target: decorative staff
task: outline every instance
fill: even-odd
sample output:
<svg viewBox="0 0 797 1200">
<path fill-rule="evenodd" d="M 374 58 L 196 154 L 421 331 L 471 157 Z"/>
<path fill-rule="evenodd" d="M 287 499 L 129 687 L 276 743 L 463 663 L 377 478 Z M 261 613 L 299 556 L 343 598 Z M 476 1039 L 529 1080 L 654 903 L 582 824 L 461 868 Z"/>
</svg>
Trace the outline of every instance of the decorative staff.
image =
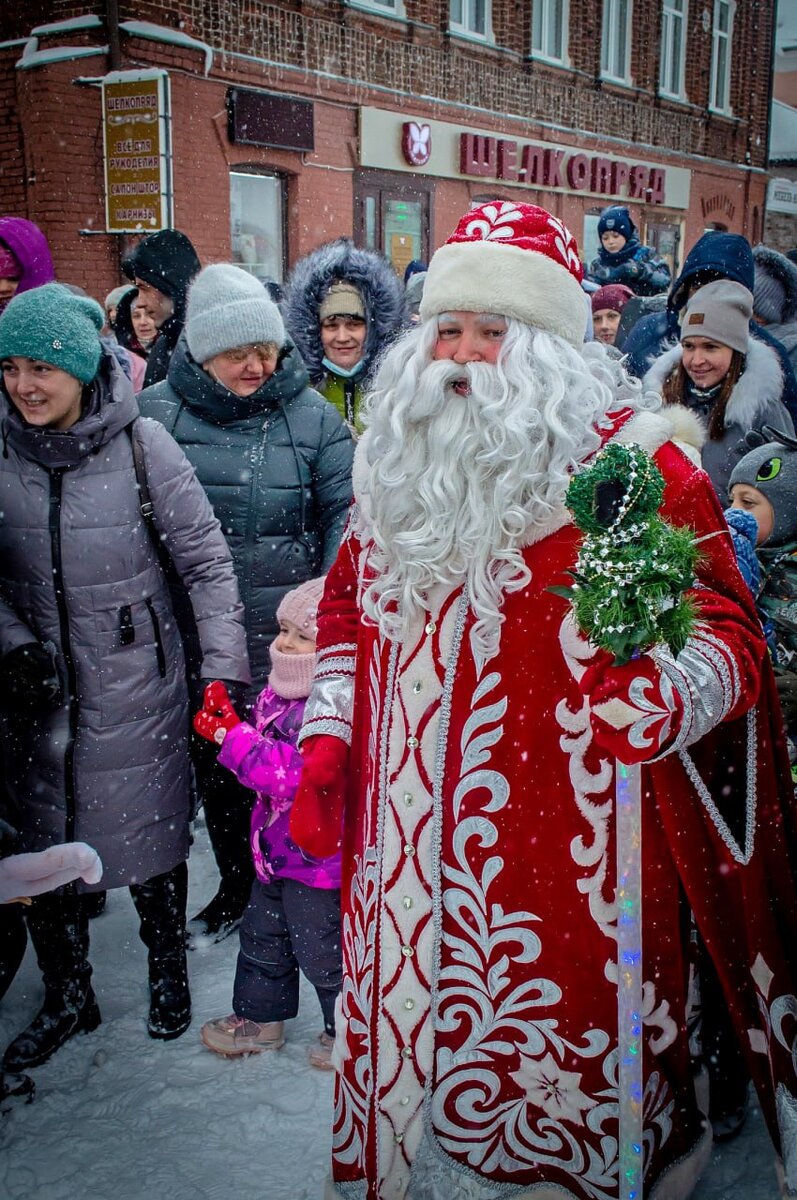
<svg viewBox="0 0 797 1200">
<path fill-rule="evenodd" d="M 551 588 L 571 601 L 577 627 L 595 646 L 611 654 L 619 666 L 664 642 L 675 656 L 686 644 L 695 623 L 695 609 L 686 592 L 694 583 L 697 550 L 693 531 L 664 522 L 657 513 L 664 494 L 664 479 L 649 456 L 638 446 L 611 442 L 595 456 L 592 465 L 573 478 L 565 500 L 583 537 L 571 588 Z M 642 1033 L 643 977 L 642 973 L 641 774 L 639 766 L 616 761 L 616 813 L 618 1025 L 619 1186 L 620 1200 L 642 1200 L 644 1175 Z"/>
</svg>

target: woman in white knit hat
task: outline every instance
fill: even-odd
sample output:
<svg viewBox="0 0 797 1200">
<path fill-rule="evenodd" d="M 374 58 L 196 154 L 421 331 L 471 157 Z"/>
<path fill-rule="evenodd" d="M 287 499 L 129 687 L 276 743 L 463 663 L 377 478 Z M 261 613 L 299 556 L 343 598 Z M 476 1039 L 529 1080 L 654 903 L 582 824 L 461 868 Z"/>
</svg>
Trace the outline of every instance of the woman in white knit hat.
<svg viewBox="0 0 797 1200">
<path fill-rule="evenodd" d="M 202 270 L 189 290 L 184 333 L 172 357 L 167 378 L 139 396 L 140 411 L 161 421 L 176 439 L 195 468 L 228 538 L 243 601 L 253 679 L 260 680 L 270 673 L 268 646 L 278 632 L 277 607 L 287 591 L 324 573 L 335 558 L 351 497 L 352 439 L 336 410 L 311 388 L 304 363 L 285 330 L 280 312 L 261 283 L 246 271 L 229 264 L 214 264 Z M 248 900 L 253 874 L 248 838 L 252 795 L 198 749 L 195 758 L 208 827 L 221 878 L 219 891 L 193 922 L 195 932 L 218 939 L 236 929 Z M 233 689 L 233 698 L 243 714 L 246 699 Z"/>
<path fill-rule="evenodd" d="M 680 343 L 656 361 L 644 379 L 644 387 L 660 392 L 666 403 L 683 405 L 697 415 L 704 426 L 702 464 L 724 504 L 729 477 L 742 452 L 737 448 L 748 432 L 766 425 L 786 433 L 793 433 L 793 423 L 782 401 L 783 377 L 777 354 L 770 346 L 750 337 L 749 325 L 753 309 L 753 295 L 744 285 L 725 279 L 712 282 L 694 292 L 682 313 Z"/>
</svg>

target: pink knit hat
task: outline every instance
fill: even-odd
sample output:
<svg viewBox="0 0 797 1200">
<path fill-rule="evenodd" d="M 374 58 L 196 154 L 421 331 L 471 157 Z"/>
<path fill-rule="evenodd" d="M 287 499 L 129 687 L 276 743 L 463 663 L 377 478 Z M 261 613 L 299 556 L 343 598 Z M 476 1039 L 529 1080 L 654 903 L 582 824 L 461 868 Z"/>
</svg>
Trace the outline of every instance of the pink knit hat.
<svg viewBox="0 0 797 1200">
<path fill-rule="evenodd" d="M 317 632 L 317 610 L 324 592 L 325 576 L 307 581 L 287 593 L 281 601 L 276 614 L 278 620 L 289 620 L 305 634 L 315 639 Z"/>
<path fill-rule="evenodd" d="M 22 268 L 17 258 L 13 253 L 4 243 L 0 242 L 0 278 L 5 279 L 20 279 L 23 273 Z"/>
</svg>

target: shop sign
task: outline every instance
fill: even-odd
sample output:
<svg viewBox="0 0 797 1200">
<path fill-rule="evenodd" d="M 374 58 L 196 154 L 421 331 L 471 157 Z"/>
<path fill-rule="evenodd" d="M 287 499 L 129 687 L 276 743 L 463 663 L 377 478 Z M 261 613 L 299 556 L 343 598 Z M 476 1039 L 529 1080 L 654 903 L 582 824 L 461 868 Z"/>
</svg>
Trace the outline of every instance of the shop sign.
<svg viewBox="0 0 797 1200">
<path fill-rule="evenodd" d="M 532 142 L 444 122 L 411 120 L 391 111 L 362 107 L 360 111 L 360 161 L 363 166 L 396 171 L 416 171 L 423 165 L 424 174 L 448 178 L 475 179 L 558 192 L 579 193 L 604 199 L 630 200 L 681 209 L 689 208 L 691 173 L 688 169 L 647 162 L 640 159 L 588 152 L 573 146 Z"/>
<path fill-rule="evenodd" d="M 310 101 L 285 95 L 231 87 L 227 93 L 228 137 L 232 143 L 309 152 L 314 151 L 314 104 Z"/>
<path fill-rule="evenodd" d="M 785 213 L 797 215 L 797 181 L 785 178 L 774 178 L 769 181 L 767 195 L 767 211 Z"/>
<path fill-rule="evenodd" d="M 103 79 L 102 92 L 106 210 L 106 230 L 115 233 L 139 233 L 169 228 L 173 225 L 171 171 L 169 82 L 166 71 L 114 71 Z"/>
</svg>

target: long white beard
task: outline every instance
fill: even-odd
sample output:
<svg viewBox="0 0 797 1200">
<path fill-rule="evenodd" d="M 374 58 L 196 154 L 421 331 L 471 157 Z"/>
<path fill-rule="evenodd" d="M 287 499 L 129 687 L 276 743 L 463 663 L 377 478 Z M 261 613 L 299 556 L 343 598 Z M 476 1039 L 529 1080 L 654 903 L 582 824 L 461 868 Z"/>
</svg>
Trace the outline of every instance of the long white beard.
<svg viewBox="0 0 797 1200">
<path fill-rule="evenodd" d="M 364 591 L 364 610 L 390 639 L 403 640 L 412 624 L 425 612 L 424 595 L 435 585 L 466 586 L 475 621 L 470 643 L 485 662 L 498 651 L 504 594 L 525 587 L 531 578 L 521 549 L 559 513 L 573 469 L 601 443 L 594 426 L 612 406 L 616 394 L 602 375 L 606 358 L 592 371 L 583 356 L 561 339 L 510 321 L 499 363 L 460 366 L 450 360 L 430 361 L 436 334 L 435 320 L 411 332 L 388 352 L 377 375 L 369 399 L 365 534 L 374 544 L 368 563 L 374 574 Z M 461 396 L 451 385 L 466 379 L 470 393 Z"/>
</svg>

